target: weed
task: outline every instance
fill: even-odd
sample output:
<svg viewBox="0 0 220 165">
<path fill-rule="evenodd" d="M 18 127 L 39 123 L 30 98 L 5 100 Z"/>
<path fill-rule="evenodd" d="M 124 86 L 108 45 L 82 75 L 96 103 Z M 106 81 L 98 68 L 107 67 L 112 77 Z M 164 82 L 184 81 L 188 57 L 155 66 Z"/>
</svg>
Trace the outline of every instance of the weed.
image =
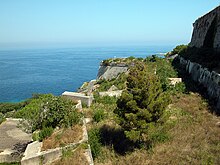
<svg viewBox="0 0 220 165">
<path fill-rule="evenodd" d="M 89 141 L 89 143 L 91 147 L 91 151 L 94 159 L 98 157 L 100 155 L 101 151 L 101 142 L 100 131 L 96 128 L 91 129 L 88 133 Z"/>
<path fill-rule="evenodd" d="M 93 117 L 93 119 L 95 122 L 99 122 L 103 120 L 104 120 L 105 116 L 105 113 L 103 109 L 98 109 L 96 110 L 95 111 Z"/>
</svg>

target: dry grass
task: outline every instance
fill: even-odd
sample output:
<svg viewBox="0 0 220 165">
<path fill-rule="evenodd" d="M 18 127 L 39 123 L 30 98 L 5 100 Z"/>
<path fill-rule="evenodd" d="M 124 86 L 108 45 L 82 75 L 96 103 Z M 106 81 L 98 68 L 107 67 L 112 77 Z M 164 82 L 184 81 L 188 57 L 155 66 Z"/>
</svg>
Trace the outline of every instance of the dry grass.
<svg viewBox="0 0 220 165">
<path fill-rule="evenodd" d="M 82 139 L 83 135 L 83 133 L 82 126 L 78 125 L 76 125 L 71 128 L 67 128 L 59 130 L 55 132 L 48 138 L 44 140 L 43 139 L 43 143 L 42 150 L 52 149 L 58 147 L 65 146 L 66 144 L 73 143 L 77 142 Z"/>
<path fill-rule="evenodd" d="M 169 142 L 159 145 L 154 148 L 154 153 L 152 156 L 150 164 L 158 164 L 156 163 L 165 164 L 219 164 L 220 162 L 220 128 L 216 124 L 220 119 L 214 115 L 209 112 L 209 108 L 207 104 L 199 95 L 195 94 L 191 94 L 187 95 L 181 95 L 179 99 L 174 97 L 174 104 L 170 107 L 174 110 L 179 109 L 184 113 L 178 119 L 176 124 L 170 131 L 170 133 L 173 138 Z"/>
<path fill-rule="evenodd" d="M 67 152 L 62 154 L 64 154 L 62 158 L 61 159 L 56 161 L 51 164 L 52 165 L 88 165 L 88 162 L 86 157 L 84 153 L 86 151 L 80 147 L 78 147 L 74 152 L 70 150 L 68 151 L 64 151 Z"/>
<path fill-rule="evenodd" d="M 193 93 L 189 94 L 182 94 L 176 97 L 173 97 L 173 104 L 169 108 L 167 112 L 171 114 L 167 123 L 174 123 L 167 130 L 172 139 L 162 143 L 157 144 L 149 151 L 141 149 L 127 154 L 123 156 L 114 153 L 114 150 L 108 147 L 103 147 L 103 152 L 102 156 L 95 161 L 96 164 L 101 165 L 143 165 L 148 164 L 152 165 L 161 164 L 201 164 L 220 164 L 220 128 L 217 124 L 220 120 L 220 118 L 215 115 L 210 113 L 209 110 L 208 104 L 203 100 L 201 96 Z"/>
</svg>

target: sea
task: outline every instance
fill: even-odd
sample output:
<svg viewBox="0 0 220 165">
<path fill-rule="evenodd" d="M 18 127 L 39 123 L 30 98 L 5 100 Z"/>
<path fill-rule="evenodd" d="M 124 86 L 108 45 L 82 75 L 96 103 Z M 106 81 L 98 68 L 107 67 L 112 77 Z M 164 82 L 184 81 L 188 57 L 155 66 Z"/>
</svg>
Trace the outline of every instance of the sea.
<svg viewBox="0 0 220 165">
<path fill-rule="evenodd" d="M 161 54 L 172 50 L 174 46 L 170 45 L 171 46 L 107 46 L 103 47 L 99 46 L 95 47 L 79 47 L 57 48 L 32 48 L 6 49 L 0 50 L 0 102 L 19 102 L 31 97 L 35 93 L 51 93 L 55 95 L 61 95 L 65 91 L 76 91 L 85 81 L 89 81 L 96 78 L 98 71 L 100 62 L 105 59 L 110 58 L 116 58 L 133 56 L 138 57 L 146 57 L 155 54 L 161 55 Z"/>
</svg>

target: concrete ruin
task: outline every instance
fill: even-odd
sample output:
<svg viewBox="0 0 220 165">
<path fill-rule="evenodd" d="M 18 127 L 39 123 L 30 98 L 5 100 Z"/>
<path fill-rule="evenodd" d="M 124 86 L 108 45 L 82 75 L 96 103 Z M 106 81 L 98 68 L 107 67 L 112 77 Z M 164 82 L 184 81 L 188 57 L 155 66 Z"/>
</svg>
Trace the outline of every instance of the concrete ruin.
<svg viewBox="0 0 220 165">
<path fill-rule="evenodd" d="M 18 127 L 20 119 L 17 119 L 7 118 L 7 120 L 0 125 L 0 163 L 7 162 L 18 162 L 21 160 L 21 156 L 22 157 L 27 145 L 32 141 L 32 135 L 30 134 L 25 133 L 22 129 Z"/>
<path fill-rule="evenodd" d="M 110 80 L 114 78 L 117 78 L 117 76 L 128 71 L 128 66 L 125 64 L 112 64 L 108 66 L 106 66 L 101 63 L 101 65 L 100 65 L 97 77 L 97 79 L 102 80 L 100 79 Z"/>
<path fill-rule="evenodd" d="M 72 100 L 78 102 L 78 100 L 81 100 L 82 104 L 84 104 L 88 106 L 88 107 L 92 104 L 93 98 L 93 96 L 92 95 L 88 96 L 87 96 L 83 93 L 72 92 L 64 91 L 66 92 L 62 93 L 62 96 Z"/>
</svg>

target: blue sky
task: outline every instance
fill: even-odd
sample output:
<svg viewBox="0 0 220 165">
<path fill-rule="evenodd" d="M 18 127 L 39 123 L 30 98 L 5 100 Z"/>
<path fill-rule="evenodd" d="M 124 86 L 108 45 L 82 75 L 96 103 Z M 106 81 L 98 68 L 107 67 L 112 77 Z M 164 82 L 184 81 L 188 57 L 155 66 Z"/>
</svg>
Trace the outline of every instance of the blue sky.
<svg viewBox="0 0 220 165">
<path fill-rule="evenodd" d="M 187 43 L 190 41 L 192 30 L 192 24 L 196 19 L 220 4 L 219 0 L 155 0 L 151 1 L 145 0 L 62 0 L 37 0 L 33 1 L 27 0 L 0 0 L 0 47 L 7 45 L 56 44 L 110 44 L 132 44 L 165 45 Z"/>
</svg>

